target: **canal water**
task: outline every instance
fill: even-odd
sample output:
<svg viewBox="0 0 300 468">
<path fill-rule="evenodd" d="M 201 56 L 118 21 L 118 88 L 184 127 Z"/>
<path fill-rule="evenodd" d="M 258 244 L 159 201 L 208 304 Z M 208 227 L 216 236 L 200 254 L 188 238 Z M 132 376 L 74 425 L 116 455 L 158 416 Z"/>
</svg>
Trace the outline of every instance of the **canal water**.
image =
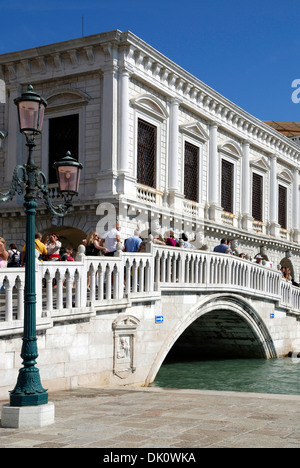
<svg viewBox="0 0 300 468">
<path fill-rule="evenodd" d="M 160 370 L 152 386 L 167 388 L 227 391 L 259 393 L 300 395 L 300 359 L 292 358 L 282 358 L 269 360 L 259 359 L 206 360 L 200 361 L 179 362 L 177 361 L 165 361 Z"/>
</svg>

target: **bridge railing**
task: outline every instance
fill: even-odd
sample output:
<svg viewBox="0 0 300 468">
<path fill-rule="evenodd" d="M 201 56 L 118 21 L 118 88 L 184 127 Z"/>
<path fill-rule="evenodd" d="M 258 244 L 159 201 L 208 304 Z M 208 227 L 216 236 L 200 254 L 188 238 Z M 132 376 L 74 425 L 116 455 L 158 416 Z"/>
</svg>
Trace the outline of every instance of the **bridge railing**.
<svg viewBox="0 0 300 468">
<path fill-rule="evenodd" d="M 264 295 L 280 300 L 281 296 L 281 277 L 280 273 L 270 269 L 233 256 L 201 251 L 184 249 L 177 249 L 158 246 L 154 248 L 155 268 L 154 277 L 156 282 L 160 283 L 161 288 L 173 286 L 188 287 L 192 285 L 208 290 L 215 290 L 226 289 L 229 291 L 240 291 L 244 293 Z"/>
<path fill-rule="evenodd" d="M 71 262 L 36 262 L 37 306 L 37 319 L 46 323 L 54 322 L 70 317 L 75 319 L 110 309 L 124 308 L 131 301 L 154 299 L 159 296 L 159 290 L 194 290 L 208 292 L 226 291 L 275 300 L 283 307 L 300 313 L 300 289 L 282 281 L 280 272 L 231 256 L 195 250 L 154 245 L 150 242 L 145 253 L 124 253 L 119 250 L 115 257 L 87 257 L 83 254 L 79 254 L 79 261 Z M 24 313 L 24 296 L 25 268 L 1 268 L 0 273 L 0 335 L 21 330 Z"/>
</svg>

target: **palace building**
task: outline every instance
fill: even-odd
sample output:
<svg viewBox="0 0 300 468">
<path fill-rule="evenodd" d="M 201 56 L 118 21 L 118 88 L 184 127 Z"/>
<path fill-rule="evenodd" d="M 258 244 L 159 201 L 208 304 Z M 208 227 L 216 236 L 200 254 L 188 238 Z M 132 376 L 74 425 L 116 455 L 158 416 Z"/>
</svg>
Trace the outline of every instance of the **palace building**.
<svg viewBox="0 0 300 468">
<path fill-rule="evenodd" d="M 198 248 L 212 250 L 222 237 L 234 238 L 238 251 L 253 256 L 263 248 L 276 269 L 284 258 L 290 258 L 298 281 L 300 270 L 299 162 L 300 150 L 297 137 L 300 133 L 300 124 L 296 124 L 286 131 L 281 131 L 282 123 L 262 122 L 227 99 L 166 57 L 132 33 L 117 30 L 0 56 L 0 181 L 2 193 L 9 189 L 14 167 L 26 160 L 26 148 L 18 127 L 17 111 L 14 101 L 30 85 L 48 101 L 42 135 L 36 139 L 35 161 L 47 177 L 53 201 L 59 200 L 53 163 L 70 151 L 83 165 L 79 196 L 74 201 L 71 213 L 63 221 L 49 214 L 41 201 L 39 206 L 36 229 L 44 234 L 54 231 L 59 233 L 64 242 L 76 248 L 92 229 L 102 234 L 116 219 L 121 223 L 123 238 L 130 236 L 139 225 L 145 238 L 150 233 L 173 229 L 179 238 L 183 230 Z M 20 247 L 25 243 L 25 219 L 22 196 L 0 206 L 0 233 L 8 243 L 14 242 Z"/>
</svg>

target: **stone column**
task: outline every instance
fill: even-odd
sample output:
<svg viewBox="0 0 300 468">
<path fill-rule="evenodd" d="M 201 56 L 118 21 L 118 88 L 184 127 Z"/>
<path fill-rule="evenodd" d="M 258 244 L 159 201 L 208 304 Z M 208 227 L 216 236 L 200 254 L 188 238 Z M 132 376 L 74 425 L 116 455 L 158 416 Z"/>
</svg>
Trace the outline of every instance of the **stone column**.
<svg viewBox="0 0 300 468">
<path fill-rule="evenodd" d="M 209 216 L 210 219 L 216 221 L 220 221 L 221 219 L 222 208 L 220 206 L 219 188 L 220 184 L 219 177 L 220 170 L 219 167 L 217 137 L 217 133 L 218 127 L 216 123 L 212 122 L 210 126 L 209 155 L 209 185 L 208 194 Z"/>
<path fill-rule="evenodd" d="M 128 172 L 128 143 L 129 135 L 128 137 L 129 127 L 129 71 L 125 68 L 123 68 L 120 73 L 120 85 L 119 89 L 120 93 L 120 117 L 119 121 L 120 137 L 119 160 L 119 171 L 124 172 Z"/>
<path fill-rule="evenodd" d="M 271 155 L 271 159 L 270 182 L 270 234 L 277 237 L 279 234 L 280 227 L 278 223 L 278 191 L 277 168 L 277 155 Z"/>
<path fill-rule="evenodd" d="M 169 133 L 170 137 L 169 148 L 169 190 L 174 192 L 178 191 L 178 117 L 179 103 L 177 99 L 172 99 L 170 103 L 170 120 Z"/>
<path fill-rule="evenodd" d="M 101 97 L 101 104 L 100 155 L 100 171 L 97 176 L 97 191 L 96 196 L 101 197 L 99 196 L 109 195 L 115 192 L 115 183 L 117 167 L 117 124 L 118 108 L 117 110 L 118 96 L 117 92 L 118 86 L 118 68 L 113 64 L 103 69 Z"/>
<path fill-rule="evenodd" d="M 5 185 L 10 186 L 14 169 L 19 164 L 23 164 L 26 159 L 23 160 L 22 153 L 24 146 L 24 142 L 22 143 L 22 137 L 19 130 L 19 126 L 17 108 L 14 103 L 14 99 L 20 96 L 21 92 L 21 86 L 17 85 L 9 85 L 7 90 L 8 102 L 8 126 L 7 130 L 8 132 L 9 138 L 7 138 L 7 142 L 5 150 Z"/>
<path fill-rule="evenodd" d="M 178 157 L 179 148 L 178 139 L 178 122 L 179 102 L 176 98 L 170 99 L 170 107 L 169 130 L 169 147 L 168 170 L 168 182 L 169 204 L 173 209 L 180 208 L 180 198 L 182 201 L 184 194 L 180 195 L 179 191 L 178 170 L 179 172 Z"/>
<path fill-rule="evenodd" d="M 299 224 L 299 170 L 296 168 L 294 168 L 293 173 L 293 187 L 292 208 L 292 221 L 293 237 L 293 241 L 297 243 L 298 243 L 300 239 L 299 238 L 300 229 Z"/>
<path fill-rule="evenodd" d="M 250 181 L 250 144 L 246 140 L 243 144 L 242 172 L 242 180 L 241 197 L 242 219 L 242 225 L 243 229 L 247 230 L 251 229 L 253 219 L 251 215 L 251 199 L 250 194 L 251 196 L 250 189 L 251 186 Z"/>
</svg>

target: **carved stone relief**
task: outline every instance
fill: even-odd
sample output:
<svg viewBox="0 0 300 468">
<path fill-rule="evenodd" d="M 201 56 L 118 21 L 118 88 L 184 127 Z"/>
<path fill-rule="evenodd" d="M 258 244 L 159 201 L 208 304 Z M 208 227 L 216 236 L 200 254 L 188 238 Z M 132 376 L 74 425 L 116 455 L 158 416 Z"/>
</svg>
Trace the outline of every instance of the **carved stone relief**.
<svg viewBox="0 0 300 468">
<path fill-rule="evenodd" d="M 126 378 L 136 370 L 135 363 L 135 346 L 136 332 L 140 322 L 136 317 L 130 316 L 120 317 L 114 321 L 112 325 L 114 336 L 114 348 L 113 371 L 115 375 L 122 379 Z"/>
</svg>

